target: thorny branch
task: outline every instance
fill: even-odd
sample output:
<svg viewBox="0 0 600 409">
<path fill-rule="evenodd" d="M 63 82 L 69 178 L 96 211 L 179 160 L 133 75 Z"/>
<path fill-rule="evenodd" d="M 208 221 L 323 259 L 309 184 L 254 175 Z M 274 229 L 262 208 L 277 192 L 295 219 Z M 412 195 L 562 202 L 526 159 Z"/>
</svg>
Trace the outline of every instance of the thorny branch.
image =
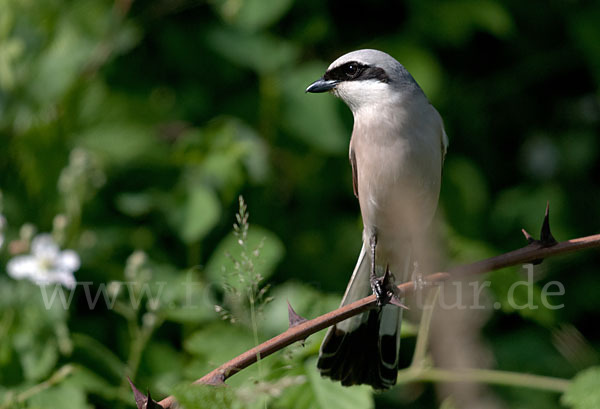
<svg viewBox="0 0 600 409">
<path fill-rule="evenodd" d="M 452 278 L 460 278 L 465 276 L 484 273 L 503 268 L 526 263 L 538 263 L 547 257 L 574 252 L 589 248 L 600 247 L 600 234 L 560 242 L 556 242 L 550 233 L 548 208 L 547 206 L 540 239 L 536 240 L 523 229 L 523 233 L 529 244 L 519 249 L 500 255 L 473 263 L 451 268 L 446 272 L 439 272 L 427 275 L 416 281 L 411 281 L 398 285 L 398 289 L 403 296 L 420 290 L 425 286 L 433 286 Z M 372 295 L 310 320 L 304 320 L 300 317 L 289 306 L 290 320 L 290 329 L 232 359 L 194 382 L 194 384 L 222 385 L 226 379 L 256 362 L 258 356 L 263 358 L 295 342 L 304 340 L 309 336 L 321 330 L 372 308 L 376 307 L 376 296 Z M 176 406 L 174 396 L 169 396 L 157 403 L 140 393 L 132 384 L 138 408 L 147 407 L 161 407 L 165 409 L 172 409 Z"/>
</svg>

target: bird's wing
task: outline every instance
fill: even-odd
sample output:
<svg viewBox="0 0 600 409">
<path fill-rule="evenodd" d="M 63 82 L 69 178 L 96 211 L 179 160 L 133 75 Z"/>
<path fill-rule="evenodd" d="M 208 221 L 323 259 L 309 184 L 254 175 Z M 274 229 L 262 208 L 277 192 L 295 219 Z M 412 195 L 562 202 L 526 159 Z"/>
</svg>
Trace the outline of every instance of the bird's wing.
<svg viewBox="0 0 600 409">
<path fill-rule="evenodd" d="M 447 135 L 444 129 L 443 123 L 442 122 L 441 135 L 441 139 L 442 159 L 442 163 L 443 165 L 444 161 L 446 155 L 449 142 Z"/>
<path fill-rule="evenodd" d="M 354 150 L 351 147 L 350 152 L 350 160 L 352 171 L 352 177 L 354 194 L 358 199 L 358 180 L 357 169 L 356 158 Z"/>
</svg>

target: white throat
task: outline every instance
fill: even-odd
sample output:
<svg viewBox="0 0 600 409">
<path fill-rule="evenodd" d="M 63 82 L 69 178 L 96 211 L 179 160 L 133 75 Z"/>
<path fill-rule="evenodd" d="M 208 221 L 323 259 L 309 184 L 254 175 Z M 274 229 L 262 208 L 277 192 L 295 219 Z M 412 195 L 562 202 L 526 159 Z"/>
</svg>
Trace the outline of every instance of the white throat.
<svg viewBox="0 0 600 409">
<path fill-rule="evenodd" d="M 362 107 L 374 107 L 379 106 L 383 103 L 388 104 L 393 104 L 398 101 L 399 96 L 397 91 L 390 87 L 390 85 L 376 80 L 366 80 L 364 81 L 356 81 L 342 82 L 334 89 L 333 93 L 345 102 L 355 115 Z"/>
</svg>

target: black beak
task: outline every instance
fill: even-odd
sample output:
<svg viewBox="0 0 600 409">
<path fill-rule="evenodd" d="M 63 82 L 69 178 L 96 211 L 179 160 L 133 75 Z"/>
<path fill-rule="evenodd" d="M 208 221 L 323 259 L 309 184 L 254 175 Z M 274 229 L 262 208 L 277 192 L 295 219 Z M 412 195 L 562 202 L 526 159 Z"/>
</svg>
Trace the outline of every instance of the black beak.
<svg viewBox="0 0 600 409">
<path fill-rule="evenodd" d="M 324 78 L 320 78 L 320 79 L 314 82 L 310 85 L 308 87 L 305 92 L 316 93 L 320 93 L 328 91 L 334 88 L 338 83 L 338 81 L 334 80 L 325 80 Z"/>
</svg>

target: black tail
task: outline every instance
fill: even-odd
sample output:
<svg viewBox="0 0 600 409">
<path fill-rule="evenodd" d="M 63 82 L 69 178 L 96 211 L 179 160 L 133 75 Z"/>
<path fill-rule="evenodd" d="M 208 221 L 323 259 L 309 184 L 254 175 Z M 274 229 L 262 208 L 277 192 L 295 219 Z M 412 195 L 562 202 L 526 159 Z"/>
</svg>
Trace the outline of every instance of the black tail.
<svg viewBox="0 0 600 409">
<path fill-rule="evenodd" d="M 329 377 L 333 380 L 340 381 L 342 385 L 347 386 L 363 384 L 371 385 L 374 389 L 387 389 L 396 384 L 398 368 L 399 344 L 399 324 L 401 309 L 395 306 L 388 305 L 379 310 L 374 310 L 364 313 L 368 316 L 359 327 L 349 333 L 334 326 L 328 332 L 322 344 L 317 366 L 322 376 Z M 380 324 L 382 319 L 395 319 L 398 324 L 395 333 L 387 335 L 382 333 Z"/>
<path fill-rule="evenodd" d="M 329 329 L 321 346 L 317 367 L 322 375 L 341 382 L 345 386 L 367 384 L 376 389 L 386 389 L 396 384 L 400 341 L 400 328 L 402 313 L 402 309 L 388 304 L 377 310 L 372 310 L 347 319 L 335 325 Z M 372 292 L 369 279 L 370 275 L 370 259 L 364 245 L 342 301 L 343 306 L 367 296 Z"/>
</svg>

